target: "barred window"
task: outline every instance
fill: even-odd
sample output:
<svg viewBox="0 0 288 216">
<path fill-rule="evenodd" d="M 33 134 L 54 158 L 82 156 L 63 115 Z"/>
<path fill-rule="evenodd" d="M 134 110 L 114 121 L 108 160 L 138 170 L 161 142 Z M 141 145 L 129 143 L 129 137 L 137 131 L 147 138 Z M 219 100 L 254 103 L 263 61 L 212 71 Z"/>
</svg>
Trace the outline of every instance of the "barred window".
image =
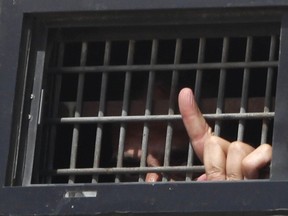
<svg viewBox="0 0 288 216">
<path fill-rule="evenodd" d="M 277 76 L 279 32 L 275 31 L 265 35 L 255 31 L 242 36 L 227 35 L 221 36 L 221 32 L 215 37 L 211 34 L 194 37 L 192 25 L 186 35 L 180 31 L 173 37 L 164 38 L 160 37 L 131 37 L 132 28 L 126 30 L 126 34 L 121 34 L 120 39 L 111 39 L 111 33 L 101 32 L 106 38 L 97 39 L 97 32 L 104 30 L 91 28 L 77 29 L 70 28 L 52 29 L 49 33 L 43 85 L 41 94 L 38 123 L 40 129 L 36 139 L 33 175 L 24 177 L 37 184 L 66 183 L 143 182 L 147 173 L 160 173 L 163 181 L 192 181 L 205 170 L 193 152 L 178 110 L 177 96 L 181 88 L 186 87 L 193 89 L 201 109 L 215 134 L 232 141 L 238 140 L 246 142 L 256 147 L 262 143 L 272 143 L 275 90 Z M 156 163 L 148 161 L 150 156 L 154 159 Z M 28 140 L 34 139 L 29 135 Z"/>
<path fill-rule="evenodd" d="M 288 60 L 287 3 L 281 0 L 269 1 L 228 1 L 181 1 L 133 1 L 129 0 L 115 1 L 74 0 L 53 2 L 42 0 L 26 0 L 1 3 L 0 22 L 0 145 L 0 215 L 103 215 L 125 214 L 130 215 L 223 215 L 227 214 L 274 215 L 287 214 L 288 169 L 287 156 L 287 130 Z M 182 121 L 178 105 L 178 93 L 185 87 L 192 89 L 200 109 L 214 134 L 230 141 L 242 141 L 254 147 L 267 143 L 273 147 L 271 164 L 261 171 L 261 178 L 254 180 L 197 182 L 197 178 L 205 172 L 203 164 L 195 154 Z M 158 182 L 146 182 L 149 174 L 158 174 Z"/>
</svg>

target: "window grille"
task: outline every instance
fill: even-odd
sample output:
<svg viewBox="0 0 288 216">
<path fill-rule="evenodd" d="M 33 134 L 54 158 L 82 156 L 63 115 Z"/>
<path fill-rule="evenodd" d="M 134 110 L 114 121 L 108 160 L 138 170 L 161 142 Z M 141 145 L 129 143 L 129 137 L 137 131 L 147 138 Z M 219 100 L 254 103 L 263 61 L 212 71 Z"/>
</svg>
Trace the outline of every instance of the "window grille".
<svg viewBox="0 0 288 216">
<path fill-rule="evenodd" d="M 162 173 L 162 181 L 190 181 L 203 171 L 203 166 L 196 161 L 178 111 L 177 96 L 180 88 L 188 86 L 194 90 L 202 111 L 217 135 L 223 136 L 230 140 L 240 140 L 257 146 L 262 143 L 272 143 L 272 133 L 274 110 L 274 104 L 278 59 L 278 46 L 279 40 L 278 31 L 270 35 L 257 35 L 253 34 L 239 37 L 227 36 L 214 38 L 211 34 L 205 37 L 177 38 L 163 39 L 159 38 L 140 40 L 134 39 L 120 40 L 91 41 L 86 39 L 74 41 L 70 39 L 76 36 L 80 30 L 63 29 L 57 30 L 52 31 L 48 48 L 52 52 L 46 59 L 48 65 L 45 74 L 47 81 L 47 87 L 42 89 L 40 102 L 41 110 L 38 125 L 44 125 L 40 136 L 37 141 L 39 162 L 34 163 L 43 165 L 34 168 L 34 183 L 86 183 L 109 182 L 143 182 L 147 172 Z M 160 164 L 154 167 L 147 166 L 147 157 L 153 147 L 156 148 Z M 85 29 L 91 38 L 97 38 L 92 29 Z"/>
<path fill-rule="evenodd" d="M 178 1 L 176 5 L 170 1 L 154 0 L 144 4 L 130 0 L 116 1 L 76 1 L 51 3 L 46 1 L 1 2 L 0 23 L 1 32 L 6 32 L 0 35 L 0 100 L 6 103 L 0 105 L 0 143 L 2 147 L 0 154 L 0 214 L 35 215 L 93 215 L 97 214 L 112 215 L 118 214 L 139 215 L 155 214 L 160 215 L 211 215 L 240 214 L 263 215 L 287 214 L 287 158 L 286 136 L 287 86 L 287 3 L 264 1 Z M 199 182 L 195 181 L 204 171 L 204 167 L 194 153 L 183 125 L 177 102 L 178 92 L 185 87 L 193 89 L 197 103 L 215 134 L 231 141 L 240 140 L 256 147 L 264 143 L 273 144 L 273 156 L 271 165 L 263 170 L 263 178 L 250 181 L 228 182 Z M 158 183 L 145 183 L 147 173 L 157 173 L 162 176 Z M 149 164 L 148 159 L 151 155 L 157 159 L 157 164 Z"/>
</svg>

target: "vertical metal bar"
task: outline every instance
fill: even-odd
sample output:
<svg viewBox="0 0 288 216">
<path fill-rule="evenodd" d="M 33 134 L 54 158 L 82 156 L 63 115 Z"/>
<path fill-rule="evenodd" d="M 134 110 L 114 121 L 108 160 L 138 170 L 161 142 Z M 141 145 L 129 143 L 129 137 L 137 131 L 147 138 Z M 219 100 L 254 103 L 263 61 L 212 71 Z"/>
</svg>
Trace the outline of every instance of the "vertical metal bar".
<svg viewBox="0 0 288 216">
<path fill-rule="evenodd" d="M 28 67 L 31 55 L 31 49 L 32 33 L 31 26 L 29 26 L 29 27 L 23 36 L 24 39 L 26 36 L 26 40 L 24 48 L 25 52 L 25 59 L 23 65 L 19 65 L 19 67 L 24 69 L 24 75 L 21 80 L 23 84 L 21 95 L 19 93 L 19 99 L 15 97 L 15 101 L 19 101 L 19 104 L 21 104 L 21 108 L 19 105 L 19 112 L 15 112 L 14 117 L 16 117 L 16 113 L 20 114 L 19 117 L 17 114 L 18 124 L 19 125 L 23 125 L 24 120 L 22 117 L 21 113 L 23 113 L 24 107 L 25 98 L 25 93 L 24 89 L 28 88 L 27 87 L 27 83 Z M 15 134 L 14 135 L 15 143 L 17 143 L 15 146 L 15 152 L 13 156 L 13 162 L 11 180 L 9 178 L 9 182 L 10 180 L 12 185 L 14 181 L 15 182 L 18 181 L 17 177 L 19 162 L 20 160 L 18 159 L 20 150 L 19 146 L 21 135 L 21 127 L 17 126 L 17 130 Z"/>
<path fill-rule="evenodd" d="M 173 115 L 175 112 L 175 103 L 177 91 L 178 82 L 179 78 L 179 72 L 175 70 L 174 69 L 172 76 L 171 88 L 170 92 L 169 105 L 168 115 Z M 170 165 L 170 160 L 171 148 L 173 133 L 173 124 L 170 122 L 168 122 L 166 134 L 165 152 L 164 157 L 164 164 L 163 162 L 164 167 Z M 182 46 L 182 41 L 181 39 L 177 39 L 175 49 L 174 64 L 179 64 L 181 58 Z M 162 181 L 166 182 L 168 179 L 167 175 L 164 172 L 163 176 Z"/>
<path fill-rule="evenodd" d="M 40 125 L 41 125 L 42 121 L 43 110 L 44 96 L 44 89 L 42 89 L 40 95 L 39 109 L 38 118 L 37 124 Z"/>
<path fill-rule="evenodd" d="M 39 106 L 40 94 L 42 87 L 42 83 L 44 67 L 45 57 L 45 51 L 37 51 L 36 58 L 36 62 L 34 79 L 33 88 L 33 99 L 31 105 L 31 111 L 28 117 L 29 121 L 28 131 L 27 138 L 27 145 L 26 149 L 25 162 L 24 160 L 25 167 L 22 184 L 27 185 L 31 184 L 33 169 L 34 157 L 37 134 L 38 119 L 37 118 L 39 110 Z"/>
<path fill-rule="evenodd" d="M 152 105 L 153 94 L 154 90 L 155 76 L 155 71 L 150 71 L 149 74 L 148 87 L 147 92 L 146 103 L 145 112 L 145 116 L 147 116 L 151 115 Z M 149 123 L 146 122 L 144 123 L 142 141 L 141 152 L 140 167 L 145 167 L 146 165 L 148 147 L 149 131 Z M 152 43 L 151 55 L 150 64 L 153 65 L 157 63 L 158 47 L 158 40 L 154 39 Z M 139 182 L 144 182 L 145 178 L 145 174 L 140 174 L 139 177 Z"/>
<path fill-rule="evenodd" d="M 247 109 L 248 97 L 249 86 L 250 74 L 250 70 L 249 68 L 245 68 L 244 70 L 243 79 L 242 91 L 241 98 L 241 102 L 240 113 L 245 113 Z M 246 51 L 245 56 L 245 62 L 249 62 L 251 60 L 252 48 L 253 38 L 252 36 L 248 36 L 247 39 Z M 239 141 L 243 141 L 245 128 L 245 120 L 239 120 L 238 129 L 237 140 Z"/>
<path fill-rule="evenodd" d="M 196 77 L 194 93 L 196 102 L 199 103 L 201 95 L 201 89 L 203 73 L 203 70 L 199 69 L 198 69 L 196 73 Z M 197 63 L 202 63 L 204 62 L 205 54 L 206 39 L 204 38 L 200 38 L 199 42 L 198 59 Z"/>
<path fill-rule="evenodd" d="M 105 106 L 106 108 L 106 96 L 108 80 L 108 72 L 103 72 L 102 76 L 101 87 L 100 95 L 99 108 L 98 115 L 99 117 L 104 116 Z M 100 163 L 100 158 L 101 146 L 103 130 L 103 124 L 98 124 L 97 126 L 95 143 L 94 158 L 93 168 L 98 168 Z M 106 66 L 110 64 L 111 43 L 110 41 L 106 41 L 105 46 L 104 61 L 104 65 Z M 98 175 L 93 175 L 92 179 L 92 183 L 97 183 L 98 181 Z"/>
<path fill-rule="evenodd" d="M 224 106 L 224 99 L 226 80 L 226 69 L 221 69 L 220 72 L 220 76 L 218 89 L 217 104 L 216 110 L 216 114 L 220 114 L 223 112 Z M 229 39 L 228 37 L 224 37 L 223 42 L 222 55 L 221 62 L 223 63 L 227 62 L 228 57 L 229 45 Z M 221 130 L 221 121 L 217 120 L 215 123 L 214 131 L 215 135 L 218 135 L 219 137 Z"/>
<path fill-rule="evenodd" d="M 288 134 L 286 131 L 288 127 L 288 117 L 287 113 L 288 107 L 287 99 L 288 91 L 288 84 L 287 86 L 288 78 L 288 72 L 287 74 L 288 62 L 287 60 L 288 56 L 288 15 L 284 15 L 281 24 L 280 41 L 279 48 L 280 46 L 279 57 L 279 65 L 277 77 L 276 97 L 275 102 L 276 106 L 275 107 L 274 126 L 273 131 L 273 140 L 272 163 L 270 175 L 272 180 L 282 180 L 287 181 L 288 177 L 288 147 L 287 142 L 288 138 Z"/>
<path fill-rule="evenodd" d="M 131 71 L 127 71 L 125 77 L 125 83 L 124 90 L 123 103 L 121 116 L 126 116 L 128 115 L 128 111 L 130 95 L 130 91 L 132 74 Z M 122 123 L 120 127 L 119 143 L 118 148 L 117 163 L 117 167 L 122 167 L 123 165 L 123 157 L 125 140 L 126 132 L 126 123 Z M 127 60 L 127 65 L 129 65 L 133 64 L 134 58 L 135 41 L 130 39 L 129 44 Z M 121 175 L 116 175 L 115 180 L 116 183 L 121 181 L 120 180 Z"/>
<path fill-rule="evenodd" d="M 55 79 L 54 88 L 51 88 L 50 95 L 54 95 L 51 99 L 51 114 L 53 118 L 58 116 L 58 112 L 60 100 L 60 97 L 62 81 L 62 75 L 60 74 L 56 74 Z M 53 167 L 54 156 L 55 150 L 55 146 L 57 129 L 56 125 L 52 125 L 50 130 L 50 134 L 48 144 L 48 148 L 47 167 L 50 171 Z M 61 42 L 59 46 L 57 63 L 57 67 L 62 67 L 63 63 L 64 55 L 64 46 L 65 46 L 63 42 Z M 51 176 L 47 176 L 47 182 L 51 184 L 52 179 Z"/>
<path fill-rule="evenodd" d="M 196 72 L 196 76 L 194 93 L 196 102 L 199 103 L 201 94 L 202 79 L 203 75 L 203 70 L 198 69 Z M 197 63 L 203 63 L 205 58 L 205 54 L 206 40 L 205 38 L 200 38 L 199 43 L 198 54 L 198 58 Z M 190 144 L 189 142 L 188 156 L 187 161 L 187 166 L 192 166 L 193 164 L 194 153 L 191 142 Z M 191 181 L 193 177 L 193 174 L 191 173 L 187 173 L 186 176 L 186 181 Z"/>
<path fill-rule="evenodd" d="M 188 154 L 187 161 L 187 167 L 189 167 L 193 166 L 194 154 L 192 146 L 192 144 L 193 143 L 189 142 Z M 185 181 L 188 182 L 193 180 L 193 173 L 187 172 L 186 175 Z"/>
<path fill-rule="evenodd" d="M 41 172 L 40 172 L 43 165 L 42 161 L 45 162 L 45 154 L 43 157 L 41 154 L 41 149 L 43 149 L 46 147 L 44 142 L 42 143 L 41 141 L 41 147 L 36 143 L 35 149 L 34 160 L 33 171 L 32 182 L 35 183 L 40 183 L 40 176 Z M 39 129 L 38 130 L 37 136 L 41 137 L 45 137 L 44 136 L 42 133 L 44 129 L 43 130 L 42 119 L 43 112 L 44 94 L 44 89 L 42 88 L 40 93 L 39 104 L 38 116 L 37 119 L 38 119 L 37 124 Z M 46 56 L 49 51 L 49 49 L 46 50 Z"/>
<path fill-rule="evenodd" d="M 38 124 L 39 107 L 40 97 L 43 83 L 43 78 L 46 52 L 47 28 L 40 23 L 35 23 L 35 29 L 38 29 L 33 34 L 34 42 L 35 46 L 32 52 L 31 59 L 34 61 L 35 65 L 31 67 L 31 71 L 34 75 L 33 85 L 31 99 L 30 113 L 28 116 L 29 121 L 28 125 L 27 138 L 26 142 L 23 168 L 23 172 L 22 185 L 31 185 L 35 155 L 35 151 L 37 138 Z"/>
<path fill-rule="evenodd" d="M 77 159 L 78 145 L 79 140 L 80 126 L 79 124 L 75 124 L 73 129 L 72 142 L 70 158 L 70 167 L 71 169 L 76 168 Z M 76 118 L 81 116 L 82 108 L 83 94 L 84 88 L 85 74 L 81 73 L 78 77 L 77 95 L 76 102 L 76 107 L 74 115 Z M 82 45 L 81 53 L 80 66 L 84 66 L 86 65 L 87 53 L 87 42 L 83 42 Z M 75 181 L 75 175 L 71 175 L 68 182 L 69 184 L 73 184 Z"/>
<path fill-rule="evenodd" d="M 269 67 L 267 73 L 266 88 L 265 93 L 264 112 L 270 112 L 272 100 L 272 86 L 274 73 L 274 69 L 271 67 Z M 269 61 L 273 61 L 275 57 L 276 47 L 276 42 L 277 38 L 274 34 L 273 36 L 271 36 L 270 44 Z M 264 119 L 262 123 L 261 142 L 261 144 L 267 142 L 268 126 L 269 121 L 266 119 Z"/>
</svg>

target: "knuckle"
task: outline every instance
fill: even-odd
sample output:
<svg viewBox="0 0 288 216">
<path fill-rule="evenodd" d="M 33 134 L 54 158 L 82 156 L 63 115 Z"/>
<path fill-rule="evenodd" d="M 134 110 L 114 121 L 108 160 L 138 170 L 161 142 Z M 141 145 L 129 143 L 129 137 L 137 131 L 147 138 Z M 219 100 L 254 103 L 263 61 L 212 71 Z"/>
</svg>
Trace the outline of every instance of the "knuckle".
<svg viewBox="0 0 288 216">
<path fill-rule="evenodd" d="M 216 166 L 212 167 L 208 170 L 206 171 L 207 179 L 210 180 L 225 180 L 225 173 L 222 168 L 218 167 L 214 167 Z"/>
<path fill-rule="evenodd" d="M 242 152 L 243 150 L 243 144 L 242 143 L 238 141 L 236 141 L 232 142 L 229 146 L 229 151 L 232 152 L 232 151 L 235 152 Z"/>
<path fill-rule="evenodd" d="M 231 181 L 240 180 L 242 179 L 242 177 L 234 173 L 229 173 L 228 175 L 227 173 L 226 179 Z"/>
<path fill-rule="evenodd" d="M 220 137 L 215 136 L 211 136 L 209 139 L 209 140 L 212 146 L 213 145 L 218 144 L 219 138 Z"/>
<path fill-rule="evenodd" d="M 267 154 L 271 152 L 272 151 L 272 147 L 268 144 L 262 144 L 261 146 L 263 150 L 264 154 Z"/>
</svg>

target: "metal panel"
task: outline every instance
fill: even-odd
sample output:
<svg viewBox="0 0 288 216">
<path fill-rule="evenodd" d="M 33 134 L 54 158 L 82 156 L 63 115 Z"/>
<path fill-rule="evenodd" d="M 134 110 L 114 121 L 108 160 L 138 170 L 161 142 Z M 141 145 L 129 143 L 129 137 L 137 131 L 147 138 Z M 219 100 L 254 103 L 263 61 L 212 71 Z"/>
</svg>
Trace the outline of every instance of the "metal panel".
<svg viewBox="0 0 288 216">
<path fill-rule="evenodd" d="M 22 22 L 23 14 L 16 8 L 8 8 L 5 2 L 1 2 L 1 16 L 0 23 L 1 33 L 0 40 L 1 38 L 0 45 L 1 50 L 0 53 L 1 60 L 0 69 L 1 70 L 0 89 L 1 101 L 5 101 L 5 103 L 1 103 L 0 108 L 0 118 L 1 122 L 0 127 L 1 135 L 0 139 L 1 145 L 1 151 L 3 155 L 0 160 L 1 160 L 0 164 L 1 170 L 0 184 L 4 186 L 6 173 L 8 156 L 9 154 L 9 145 L 11 136 L 12 114 L 14 97 L 16 81 L 16 74 L 17 66 L 19 58 L 19 50 L 21 38 L 20 39 L 21 34 Z M 9 12 L 15 16 L 8 16 Z M 9 28 L 9 26 L 14 26 L 13 28 Z M 14 65 L 9 63 L 14 62 Z"/>
<path fill-rule="evenodd" d="M 5 198 L 0 203 L 1 214 L 6 215 L 12 214 L 23 215 L 68 215 L 152 215 L 232 215 L 288 215 L 287 208 L 287 182 L 280 182 L 248 182 L 244 184 L 239 182 L 198 183 L 194 184 L 180 183 L 134 184 L 91 186 L 82 185 L 71 187 L 71 186 L 41 187 L 6 188 L 0 192 Z M 88 196 L 89 193 L 95 196 Z M 13 203 L 19 203 L 17 206 Z"/>
</svg>

